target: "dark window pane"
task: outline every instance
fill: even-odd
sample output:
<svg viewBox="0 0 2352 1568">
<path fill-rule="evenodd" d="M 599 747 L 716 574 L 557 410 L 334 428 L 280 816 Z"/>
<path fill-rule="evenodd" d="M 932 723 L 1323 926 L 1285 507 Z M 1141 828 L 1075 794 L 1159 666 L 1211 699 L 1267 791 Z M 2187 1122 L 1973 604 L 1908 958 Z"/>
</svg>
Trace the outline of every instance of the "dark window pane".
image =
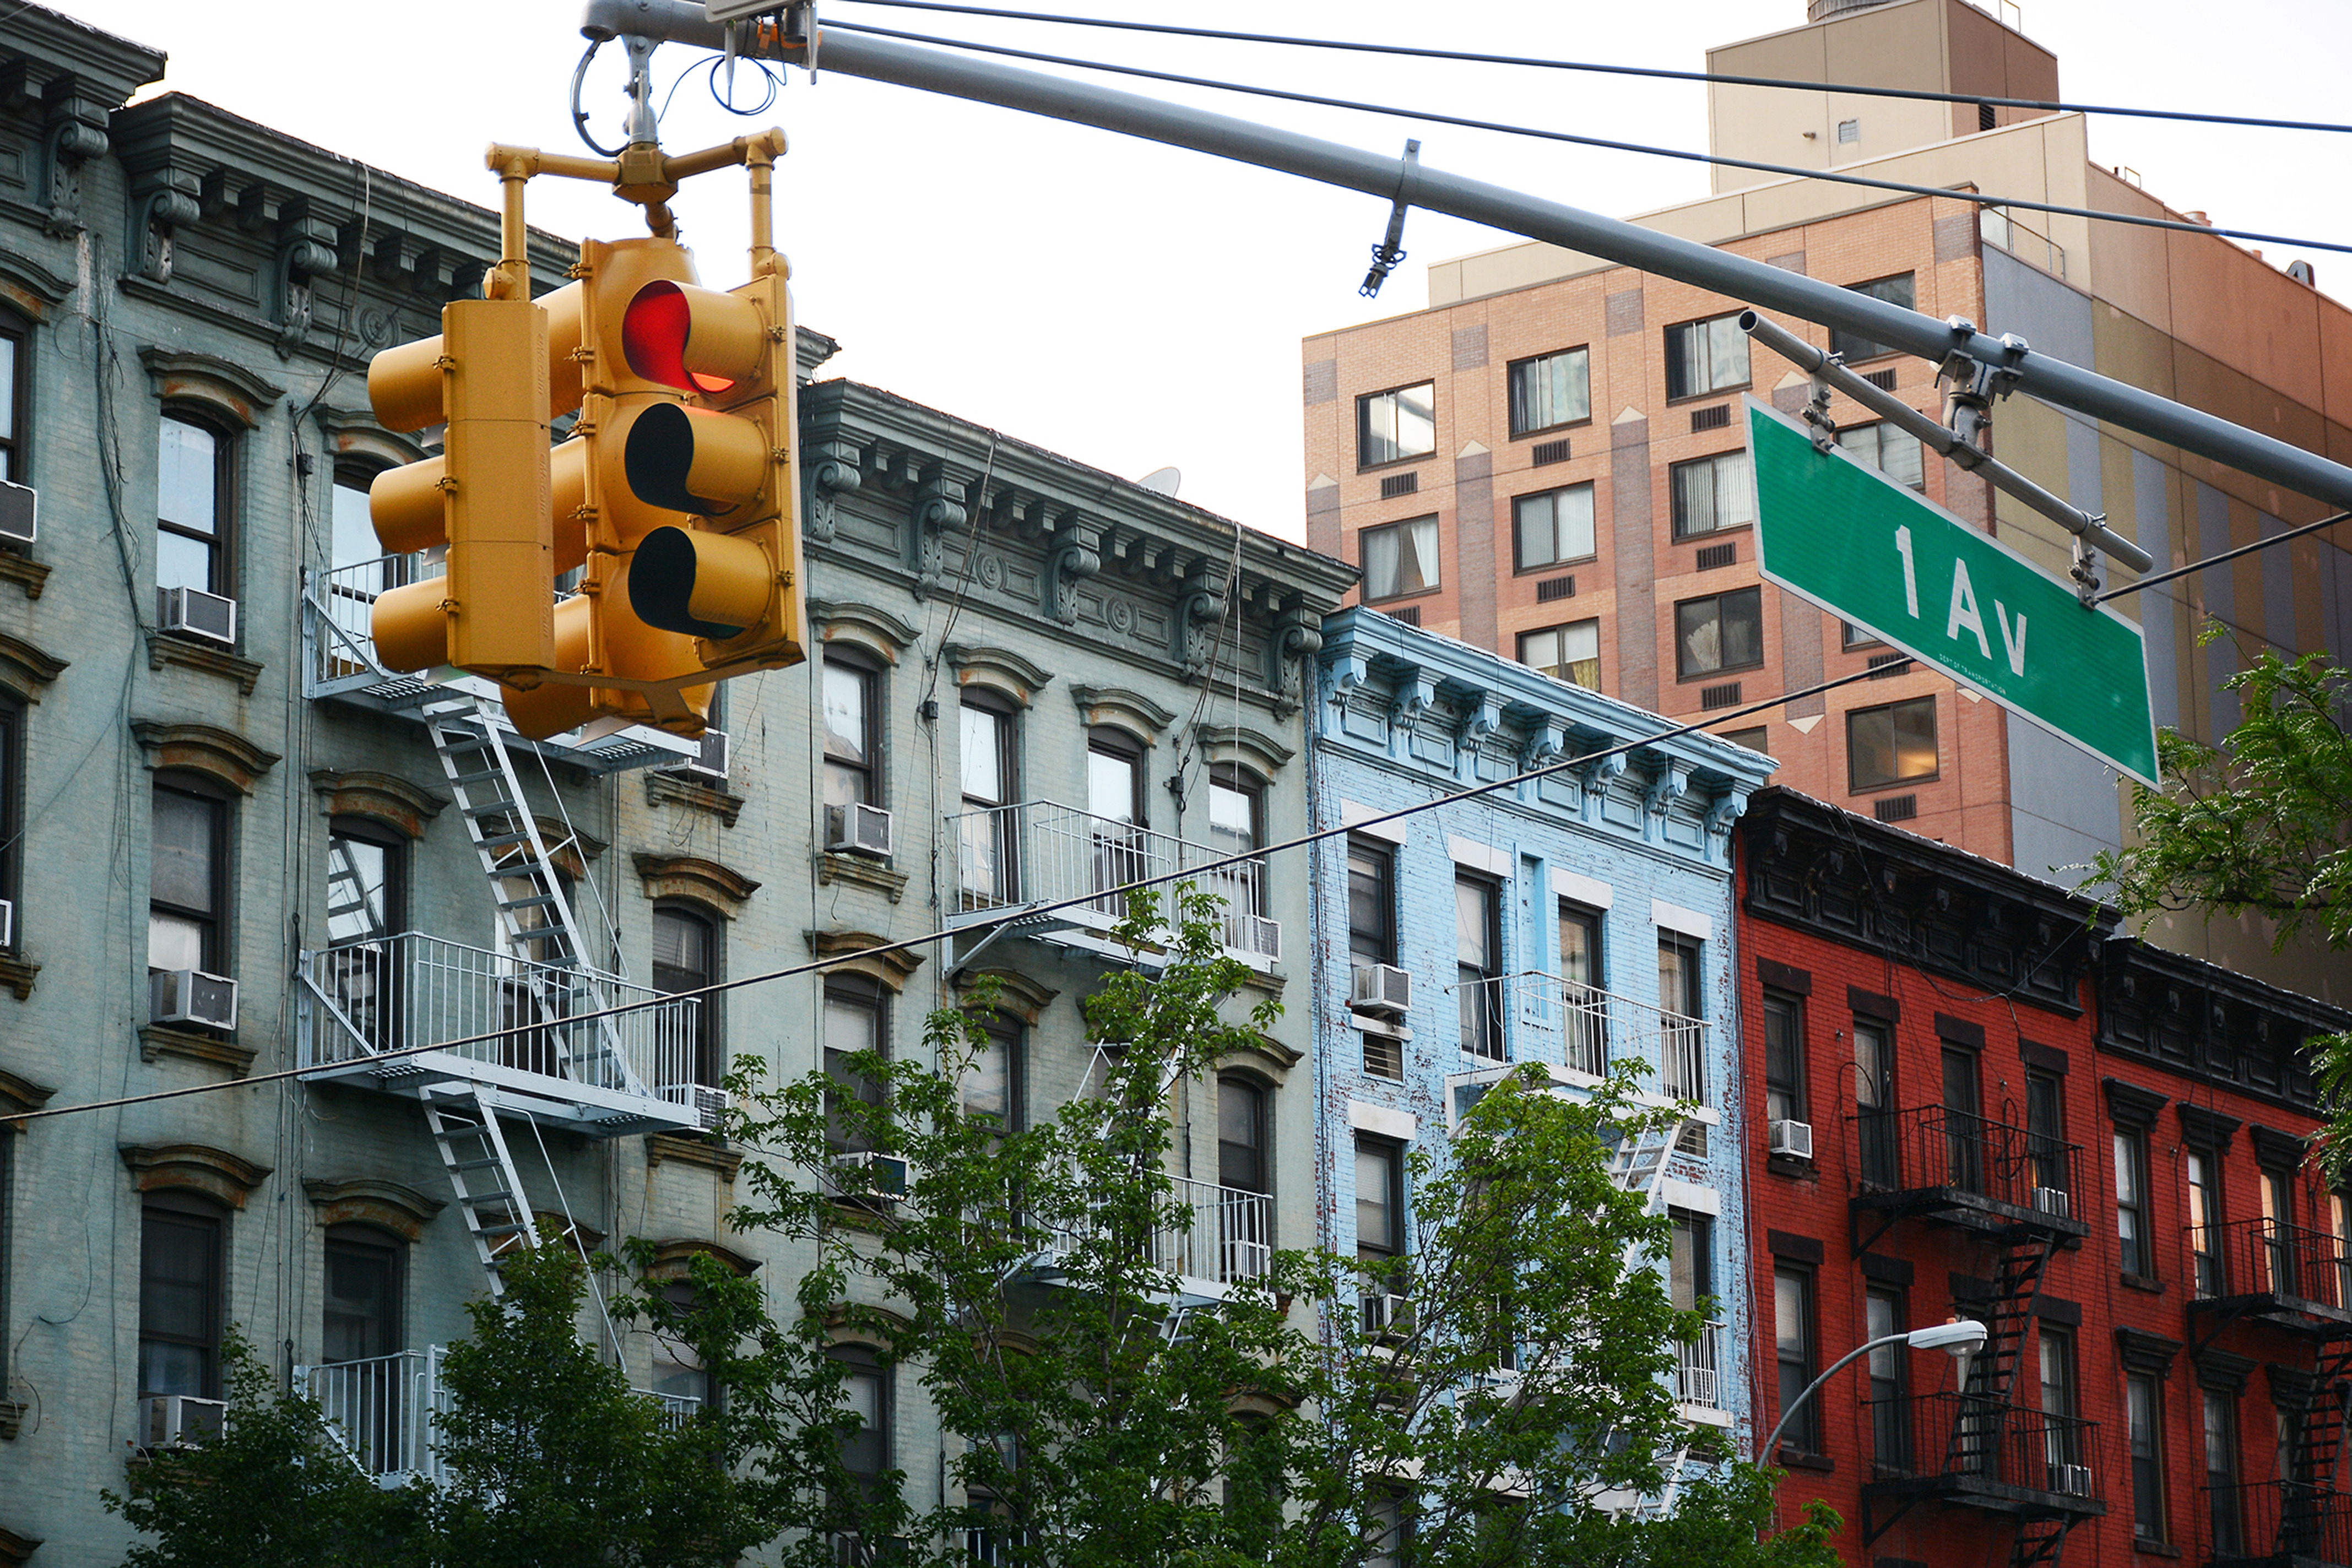
<svg viewBox="0 0 2352 1568">
<path fill-rule="evenodd" d="M 1268 1191 L 1265 1155 L 1265 1093 L 1260 1087 L 1237 1079 L 1224 1078 L 1218 1083 L 1219 1155 L 1219 1185 L 1253 1192 Z"/>
<path fill-rule="evenodd" d="M 1365 601 L 1369 602 L 1422 592 L 1440 585 L 1437 518 L 1432 517 L 1363 530 L 1360 536 Z"/>
<path fill-rule="evenodd" d="M 1510 432 L 1517 435 L 1582 420 L 1590 416 L 1589 353 L 1581 348 L 1516 362 L 1509 367 Z"/>
<path fill-rule="evenodd" d="M 1801 1004 L 1796 998 L 1768 993 L 1764 1000 L 1765 1075 L 1768 1120 L 1802 1120 L 1804 1115 Z"/>
<path fill-rule="evenodd" d="M 1434 450 L 1433 383 L 1423 384 L 1359 398 L 1360 466 L 1370 466 L 1427 455 Z"/>
<path fill-rule="evenodd" d="M 214 1396 L 220 1288 L 220 1222 L 204 1216 L 151 1208 L 142 1217 L 140 1297 L 140 1394 Z"/>
<path fill-rule="evenodd" d="M 1907 309 L 1915 308 L 1914 274 L 1906 274 L 1848 286 L 1851 290 Z M 1833 326 L 1831 329 L 1830 348 L 1832 352 L 1843 355 L 1849 363 L 1894 352 L 1892 348 Z"/>
<path fill-rule="evenodd" d="M 1924 697 L 1883 706 L 1852 711 L 1847 717 L 1851 787 L 1856 790 L 1935 776 L 1938 768 L 1934 697 Z"/>
<path fill-rule="evenodd" d="M 1358 1140 L 1355 1159 L 1356 1218 L 1359 1255 L 1389 1258 L 1401 1251 L 1401 1218 L 1396 1209 L 1402 1153 L 1391 1145 Z"/>
<path fill-rule="evenodd" d="M 393 1246 L 330 1236 L 326 1241 L 322 1347 L 322 1359 L 330 1363 L 365 1359 L 390 1354 L 405 1347 L 400 1343 L 399 1254 Z"/>
<path fill-rule="evenodd" d="M 1360 963 L 1374 964 L 1392 961 L 1390 918 L 1392 897 L 1389 882 L 1391 859 L 1387 851 L 1351 839 L 1349 848 L 1349 955 Z"/>
<path fill-rule="evenodd" d="M 213 914 L 215 905 L 218 802 L 159 787 L 153 796 L 153 847 L 151 872 L 151 896 L 157 902 L 200 914 Z"/>
</svg>

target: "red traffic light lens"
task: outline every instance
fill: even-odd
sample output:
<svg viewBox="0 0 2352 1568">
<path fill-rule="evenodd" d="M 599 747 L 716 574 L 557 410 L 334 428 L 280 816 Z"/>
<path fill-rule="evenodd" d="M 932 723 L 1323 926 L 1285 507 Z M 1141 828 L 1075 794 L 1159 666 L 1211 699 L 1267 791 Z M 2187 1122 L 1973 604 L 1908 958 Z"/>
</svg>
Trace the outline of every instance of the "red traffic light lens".
<svg viewBox="0 0 2352 1568">
<path fill-rule="evenodd" d="M 624 354 L 633 372 L 645 379 L 693 392 L 721 393 L 735 386 L 734 379 L 688 370 L 685 361 L 693 323 L 693 309 L 684 291 L 674 282 L 656 281 L 639 289 L 625 310 L 622 330 Z"/>
</svg>

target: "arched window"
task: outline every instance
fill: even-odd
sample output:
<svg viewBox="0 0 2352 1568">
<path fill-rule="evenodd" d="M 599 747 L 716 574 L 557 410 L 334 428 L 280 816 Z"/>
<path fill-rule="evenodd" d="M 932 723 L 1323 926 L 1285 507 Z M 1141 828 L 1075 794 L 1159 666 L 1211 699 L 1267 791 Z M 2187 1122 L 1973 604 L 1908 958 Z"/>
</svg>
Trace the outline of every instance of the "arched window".
<svg viewBox="0 0 2352 1568">
<path fill-rule="evenodd" d="M 230 965 L 228 901 L 232 880 L 228 849 L 229 800 L 218 787 L 195 775 L 176 772 L 158 776 L 152 792 L 153 830 L 151 849 L 151 916 L 148 967 L 152 971 L 196 970 L 213 974 L 227 974 Z"/>
<path fill-rule="evenodd" d="M 234 518 L 233 463 L 236 438 L 223 427 L 184 410 L 170 409 L 160 417 L 158 448 L 156 581 L 159 593 L 183 587 L 235 598 L 232 527 Z"/>
<path fill-rule="evenodd" d="M 219 1398 L 223 1290 L 226 1263 L 226 1210 L 221 1206 L 192 1192 L 166 1188 L 148 1193 L 142 1209 L 138 1395 Z"/>
</svg>

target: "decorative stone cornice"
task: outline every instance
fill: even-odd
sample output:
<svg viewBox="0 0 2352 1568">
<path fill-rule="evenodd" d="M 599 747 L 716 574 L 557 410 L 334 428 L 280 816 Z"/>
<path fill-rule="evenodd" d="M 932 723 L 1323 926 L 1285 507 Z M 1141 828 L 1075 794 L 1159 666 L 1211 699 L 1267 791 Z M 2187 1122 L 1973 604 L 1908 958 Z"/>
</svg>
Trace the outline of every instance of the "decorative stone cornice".
<svg viewBox="0 0 2352 1568">
<path fill-rule="evenodd" d="M 249 796 L 257 779 L 281 758 L 278 754 L 266 750 L 234 732 L 208 724 L 134 718 L 131 728 L 148 756 L 148 766 L 154 770 L 178 769 L 205 774 Z"/>
<path fill-rule="evenodd" d="M 138 1029 L 142 1061 L 151 1062 L 169 1057 L 226 1069 L 232 1079 L 246 1078 L 257 1051 L 236 1042 L 236 1038 L 204 1030 L 148 1022 Z"/>
<path fill-rule="evenodd" d="M 744 1160 L 741 1153 L 709 1136 L 681 1133 L 654 1133 L 646 1137 L 646 1158 L 648 1167 L 657 1167 L 667 1161 L 696 1166 L 712 1170 L 723 1180 L 732 1184 Z"/>
<path fill-rule="evenodd" d="M 2190 1145 L 2209 1149 L 2217 1155 L 2226 1155 L 2242 1124 L 2241 1119 L 2183 1101 L 2177 1107 L 2184 1138 Z"/>
<path fill-rule="evenodd" d="M 708 859 L 685 855 L 662 855 L 639 851 L 633 861 L 648 899 L 677 898 L 699 903 L 730 918 L 740 915 L 751 894 L 762 884 L 730 868 Z"/>
<path fill-rule="evenodd" d="M 2103 1089 L 2108 1103 L 2110 1117 L 2117 1125 L 2146 1128 L 2153 1125 L 2158 1113 L 2171 1099 L 2168 1094 L 2110 1077 L 2103 1080 Z"/>
<path fill-rule="evenodd" d="M 140 358 L 148 370 L 155 396 L 162 401 L 194 401 L 230 416 L 248 429 L 257 426 L 261 411 L 284 395 L 285 391 L 236 362 L 215 355 L 148 346 L 140 350 Z"/>
<path fill-rule="evenodd" d="M 653 1257 L 644 1274 L 650 1280 L 683 1280 L 689 1276 L 691 1260 L 698 1255 L 709 1256 L 737 1276 L 747 1278 L 761 1267 L 761 1260 L 711 1240 L 696 1239 L 671 1239 L 653 1242 Z"/>
<path fill-rule="evenodd" d="M 838 966 L 835 972 L 857 973 L 873 978 L 895 993 L 902 990 L 906 980 L 920 967 L 924 956 L 908 949 L 899 949 L 872 956 L 855 959 Z M 885 945 L 890 938 L 862 931 L 810 931 L 803 934 L 812 951 L 819 959 L 860 953 L 866 949 Z"/>
<path fill-rule="evenodd" d="M 20 955 L 0 953 L 0 987 L 6 988 L 19 1003 L 28 998 L 41 967 L 39 964 L 24 959 Z"/>
<path fill-rule="evenodd" d="M 607 847 L 606 842 L 559 819 L 534 813 L 535 825 L 553 863 L 576 882 L 587 878 L 590 864 L 600 857 Z"/>
<path fill-rule="evenodd" d="M 388 465 L 401 465 L 432 456 L 428 449 L 411 436 L 384 430 L 369 413 L 322 406 L 314 414 L 332 455 L 362 459 Z"/>
<path fill-rule="evenodd" d="M 0 1568 L 24 1568 L 45 1539 L 24 1535 L 5 1527 L 0 1527 Z M 16 1434 L 16 1422 L 20 1420 L 23 1407 L 0 1400 L 0 1437 L 14 1438 Z"/>
<path fill-rule="evenodd" d="M 1250 726 L 1202 724 L 1195 727 L 1195 737 L 1213 760 L 1241 764 L 1263 779 L 1269 779 L 1297 755 L 1294 747 Z"/>
<path fill-rule="evenodd" d="M 0 550 L 0 579 L 15 582 L 28 601 L 39 600 L 52 569 L 48 565 L 32 560 L 12 550 Z"/>
<path fill-rule="evenodd" d="M 58 275 L 30 257 L 0 250 L 0 299 L 16 307 L 23 314 L 36 321 L 45 320 L 52 308 L 68 298 L 77 286 L 70 280 Z"/>
<path fill-rule="evenodd" d="M 888 862 L 863 854 L 826 851 L 819 857 L 818 880 L 821 886 L 839 883 L 866 887 L 884 894 L 893 904 L 900 901 L 908 878 L 907 873 L 893 868 Z"/>
<path fill-rule="evenodd" d="M 362 1177 L 343 1180 L 307 1179 L 303 1185 L 306 1195 L 316 1210 L 316 1222 L 321 1227 L 350 1223 L 369 1224 L 415 1244 L 421 1239 L 424 1228 L 446 1205 L 406 1185 L 381 1178 Z"/>
<path fill-rule="evenodd" d="M 1035 695 L 1053 680 L 1054 674 L 1012 650 L 974 644 L 949 643 L 941 650 L 960 688 L 976 685 L 998 692 L 1024 706 L 1030 706 Z"/>
<path fill-rule="evenodd" d="M 160 670 L 169 664 L 234 681 L 241 695 L 251 696 L 266 666 L 209 641 L 157 629 L 145 633 L 151 669 Z"/>
<path fill-rule="evenodd" d="M 745 798 L 683 774 L 663 770 L 645 771 L 646 801 L 650 807 L 672 802 L 707 812 L 718 818 L 724 826 L 732 829 L 747 802 Z"/>
<path fill-rule="evenodd" d="M 1040 1022 L 1044 1010 L 1059 993 L 1027 976 L 1011 969 L 997 967 L 979 970 L 958 970 L 953 977 L 953 983 L 960 992 L 967 993 L 963 1005 L 973 1005 L 968 993 L 976 988 L 983 978 L 995 980 L 998 988 L 997 1009 L 1034 1027 Z"/>
<path fill-rule="evenodd" d="M 392 774 L 367 769 L 340 770 L 320 768 L 310 772 L 310 780 L 326 815 L 363 817 L 394 827 L 412 840 L 422 838 L 427 822 L 450 803 L 449 800 Z"/>
<path fill-rule="evenodd" d="M 913 645 L 919 634 L 916 627 L 886 609 L 861 601 L 812 599 L 807 606 L 810 623 L 817 629 L 821 642 L 829 648 L 837 645 L 860 649 L 883 664 L 895 664 L 901 652 Z"/>
<path fill-rule="evenodd" d="M 1124 687 L 1101 686 L 1080 683 L 1068 689 L 1087 727 L 1110 727 L 1123 729 L 1147 745 L 1156 745 L 1160 733 L 1175 721 L 1176 714 L 1143 695 Z"/>
<path fill-rule="evenodd" d="M 25 1124 L 19 1121 L 12 1121 L 11 1117 L 42 1108 L 57 1092 L 54 1088 L 40 1084 L 5 1069 L 0 1069 L 0 1132 L 24 1132 Z"/>
<path fill-rule="evenodd" d="M 193 1142 L 165 1145 L 126 1145 L 120 1147 L 121 1157 L 133 1175 L 135 1187 L 142 1193 L 168 1189 L 190 1189 L 204 1193 L 232 1207 L 244 1208 L 247 1196 L 271 1175 L 271 1170 L 229 1152 Z"/>
<path fill-rule="evenodd" d="M 0 631 L 0 685 L 16 693 L 24 701 L 39 702 L 38 688 L 53 682 L 68 665 L 68 662 L 53 656 L 28 641 Z"/>
<path fill-rule="evenodd" d="M 1218 1067 L 1234 1066 L 1254 1071 L 1277 1087 L 1283 1086 L 1289 1071 L 1303 1059 L 1303 1053 L 1263 1033 L 1256 1033 L 1249 1042 L 1240 1045 L 1219 1059 Z"/>
</svg>

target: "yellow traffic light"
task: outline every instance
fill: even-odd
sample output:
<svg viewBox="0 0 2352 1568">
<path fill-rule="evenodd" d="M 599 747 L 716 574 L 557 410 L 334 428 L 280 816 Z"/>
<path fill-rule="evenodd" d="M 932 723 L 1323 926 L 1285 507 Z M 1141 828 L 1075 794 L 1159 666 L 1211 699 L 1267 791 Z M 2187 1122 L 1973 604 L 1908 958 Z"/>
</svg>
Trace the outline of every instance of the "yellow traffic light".
<svg viewBox="0 0 2352 1568">
<path fill-rule="evenodd" d="M 697 637 L 703 666 L 726 675 L 794 663 L 804 657 L 796 486 L 793 451 L 797 431 L 790 288 L 780 261 L 740 288 L 724 293 L 671 283 L 650 283 L 633 297 L 624 325 L 624 346 L 635 373 L 692 394 L 687 402 L 647 410 L 632 426 L 625 450 L 626 480 L 641 500 L 695 516 L 697 523 L 659 528 L 639 542 L 629 586 L 635 615 L 648 625 Z"/>
<path fill-rule="evenodd" d="M 370 363 L 369 393 L 378 418 L 387 428 L 409 432 L 446 419 L 444 455 L 380 475 L 371 489 L 371 516 L 386 553 L 408 553 L 447 545 L 446 575 L 394 588 L 379 596 L 371 612 L 373 642 L 387 668 L 408 673 L 447 664 L 490 675 L 546 666 L 553 657 L 552 584 L 547 312 L 528 299 L 453 301 L 444 308 L 442 335 L 383 351 Z"/>
</svg>

